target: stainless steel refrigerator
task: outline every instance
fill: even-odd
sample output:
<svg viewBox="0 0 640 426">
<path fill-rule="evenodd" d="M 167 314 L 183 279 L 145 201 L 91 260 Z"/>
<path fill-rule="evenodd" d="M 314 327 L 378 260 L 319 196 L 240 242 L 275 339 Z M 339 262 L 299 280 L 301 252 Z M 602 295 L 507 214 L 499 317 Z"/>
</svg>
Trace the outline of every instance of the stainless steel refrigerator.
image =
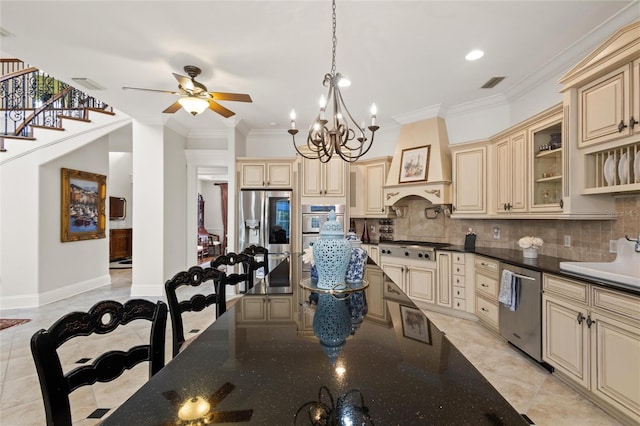
<svg viewBox="0 0 640 426">
<path fill-rule="evenodd" d="M 288 190 L 271 191 L 259 190 L 241 190 L 239 195 L 238 242 L 238 252 L 253 244 L 265 247 L 269 250 L 269 271 L 273 268 L 291 253 L 291 198 L 292 192 Z"/>
</svg>

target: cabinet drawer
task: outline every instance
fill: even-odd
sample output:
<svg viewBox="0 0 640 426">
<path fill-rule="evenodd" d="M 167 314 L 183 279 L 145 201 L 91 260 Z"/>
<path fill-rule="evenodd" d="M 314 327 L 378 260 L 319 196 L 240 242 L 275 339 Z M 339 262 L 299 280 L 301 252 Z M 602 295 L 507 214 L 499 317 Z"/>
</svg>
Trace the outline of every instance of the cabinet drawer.
<svg viewBox="0 0 640 426">
<path fill-rule="evenodd" d="M 490 273 L 497 278 L 499 271 L 499 263 L 498 261 L 482 257 L 476 256 L 474 263 L 476 270 L 482 270 L 486 271 Z"/>
<path fill-rule="evenodd" d="M 630 295 L 599 287 L 593 286 L 593 292 L 592 307 L 601 309 L 635 320 L 640 321 L 640 297 Z"/>
<path fill-rule="evenodd" d="M 465 254 L 463 253 L 453 253 L 453 261 L 452 259 L 453 264 L 460 264 L 464 265 L 465 261 Z"/>
<path fill-rule="evenodd" d="M 551 275 L 544 274 L 543 279 L 543 287 L 544 291 L 550 293 L 562 296 L 571 300 L 585 304 L 588 304 L 589 288 L 588 284 L 578 282 L 566 279 Z"/>
<path fill-rule="evenodd" d="M 454 298 L 458 298 L 465 299 L 466 297 L 465 288 L 463 287 L 454 287 L 453 290 L 453 296 Z"/>
<path fill-rule="evenodd" d="M 481 297 L 477 296 L 476 299 L 476 315 L 481 319 L 485 321 L 497 329 L 498 325 L 498 307 L 497 303 L 492 302 L 485 299 Z"/>
<path fill-rule="evenodd" d="M 465 276 L 463 275 L 454 275 L 453 278 L 453 286 L 456 287 L 465 287 Z"/>
<path fill-rule="evenodd" d="M 488 277 L 482 274 L 476 273 L 475 285 L 476 291 L 484 294 L 494 300 L 497 300 L 498 292 L 498 282 L 496 279 Z"/>
<path fill-rule="evenodd" d="M 453 264 L 452 267 L 453 274 L 455 274 L 464 275 L 465 271 L 465 267 L 464 264 Z"/>
<path fill-rule="evenodd" d="M 454 298 L 453 301 L 453 308 L 455 309 L 462 310 L 466 310 L 466 300 L 464 299 Z"/>
</svg>

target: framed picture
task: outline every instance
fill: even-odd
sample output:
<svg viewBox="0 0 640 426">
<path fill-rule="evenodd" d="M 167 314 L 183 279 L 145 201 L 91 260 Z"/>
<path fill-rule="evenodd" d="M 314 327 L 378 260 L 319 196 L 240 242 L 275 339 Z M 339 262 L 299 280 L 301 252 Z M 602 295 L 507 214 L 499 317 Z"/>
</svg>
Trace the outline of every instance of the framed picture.
<svg viewBox="0 0 640 426">
<path fill-rule="evenodd" d="M 406 149 L 405 148 L 402 152 L 399 183 L 426 181 L 428 176 L 429 159 L 430 151 L 430 145 Z"/>
<path fill-rule="evenodd" d="M 403 333 L 404 337 L 419 341 L 426 344 L 431 345 L 431 333 L 429 320 L 426 317 L 419 309 L 403 305 L 400 305 Z"/>
<path fill-rule="evenodd" d="M 61 168 L 61 241 L 66 242 L 82 240 L 105 238 L 106 220 L 105 210 L 106 188 L 106 176 L 92 173 L 63 168 Z"/>
</svg>

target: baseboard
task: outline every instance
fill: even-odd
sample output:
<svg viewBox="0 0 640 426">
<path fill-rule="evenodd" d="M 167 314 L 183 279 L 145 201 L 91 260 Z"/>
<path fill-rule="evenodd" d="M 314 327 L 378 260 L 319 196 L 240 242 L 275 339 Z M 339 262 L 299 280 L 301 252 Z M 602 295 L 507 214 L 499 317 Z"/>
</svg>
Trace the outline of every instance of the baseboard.
<svg viewBox="0 0 640 426">
<path fill-rule="evenodd" d="M 0 298 L 0 306 L 5 309 L 36 308 L 46 304 L 61 300 L 69 297 L 107 285 L 111 284 L 111 278 L 108 274 L 99 277 L 69 285 L 45 292 L 37 294 L 14 296 L 7 296 Z"/>
</svg>

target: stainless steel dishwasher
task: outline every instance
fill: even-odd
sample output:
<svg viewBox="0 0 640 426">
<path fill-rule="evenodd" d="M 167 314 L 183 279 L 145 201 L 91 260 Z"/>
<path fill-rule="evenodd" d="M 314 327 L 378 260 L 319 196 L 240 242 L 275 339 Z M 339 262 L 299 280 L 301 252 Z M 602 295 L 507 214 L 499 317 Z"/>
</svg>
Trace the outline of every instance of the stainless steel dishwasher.
<svg viewBox="0 0 640 426">
<path fill-rule="evenodd" d="M 500 273 L 500 279 L 505 269 L 513 273 L 520 282 L 518 288 L 520 301 L 515 311 L 511 311 L 509 307 L 500 302 L 499 306 L 499 328 L 500 334 L 515 346 L 537 361 L 542 363 L 542 335 L 541 331 L 542 317 L 542 284 L 540 272 L 501 262 Z"/>
</svg>

